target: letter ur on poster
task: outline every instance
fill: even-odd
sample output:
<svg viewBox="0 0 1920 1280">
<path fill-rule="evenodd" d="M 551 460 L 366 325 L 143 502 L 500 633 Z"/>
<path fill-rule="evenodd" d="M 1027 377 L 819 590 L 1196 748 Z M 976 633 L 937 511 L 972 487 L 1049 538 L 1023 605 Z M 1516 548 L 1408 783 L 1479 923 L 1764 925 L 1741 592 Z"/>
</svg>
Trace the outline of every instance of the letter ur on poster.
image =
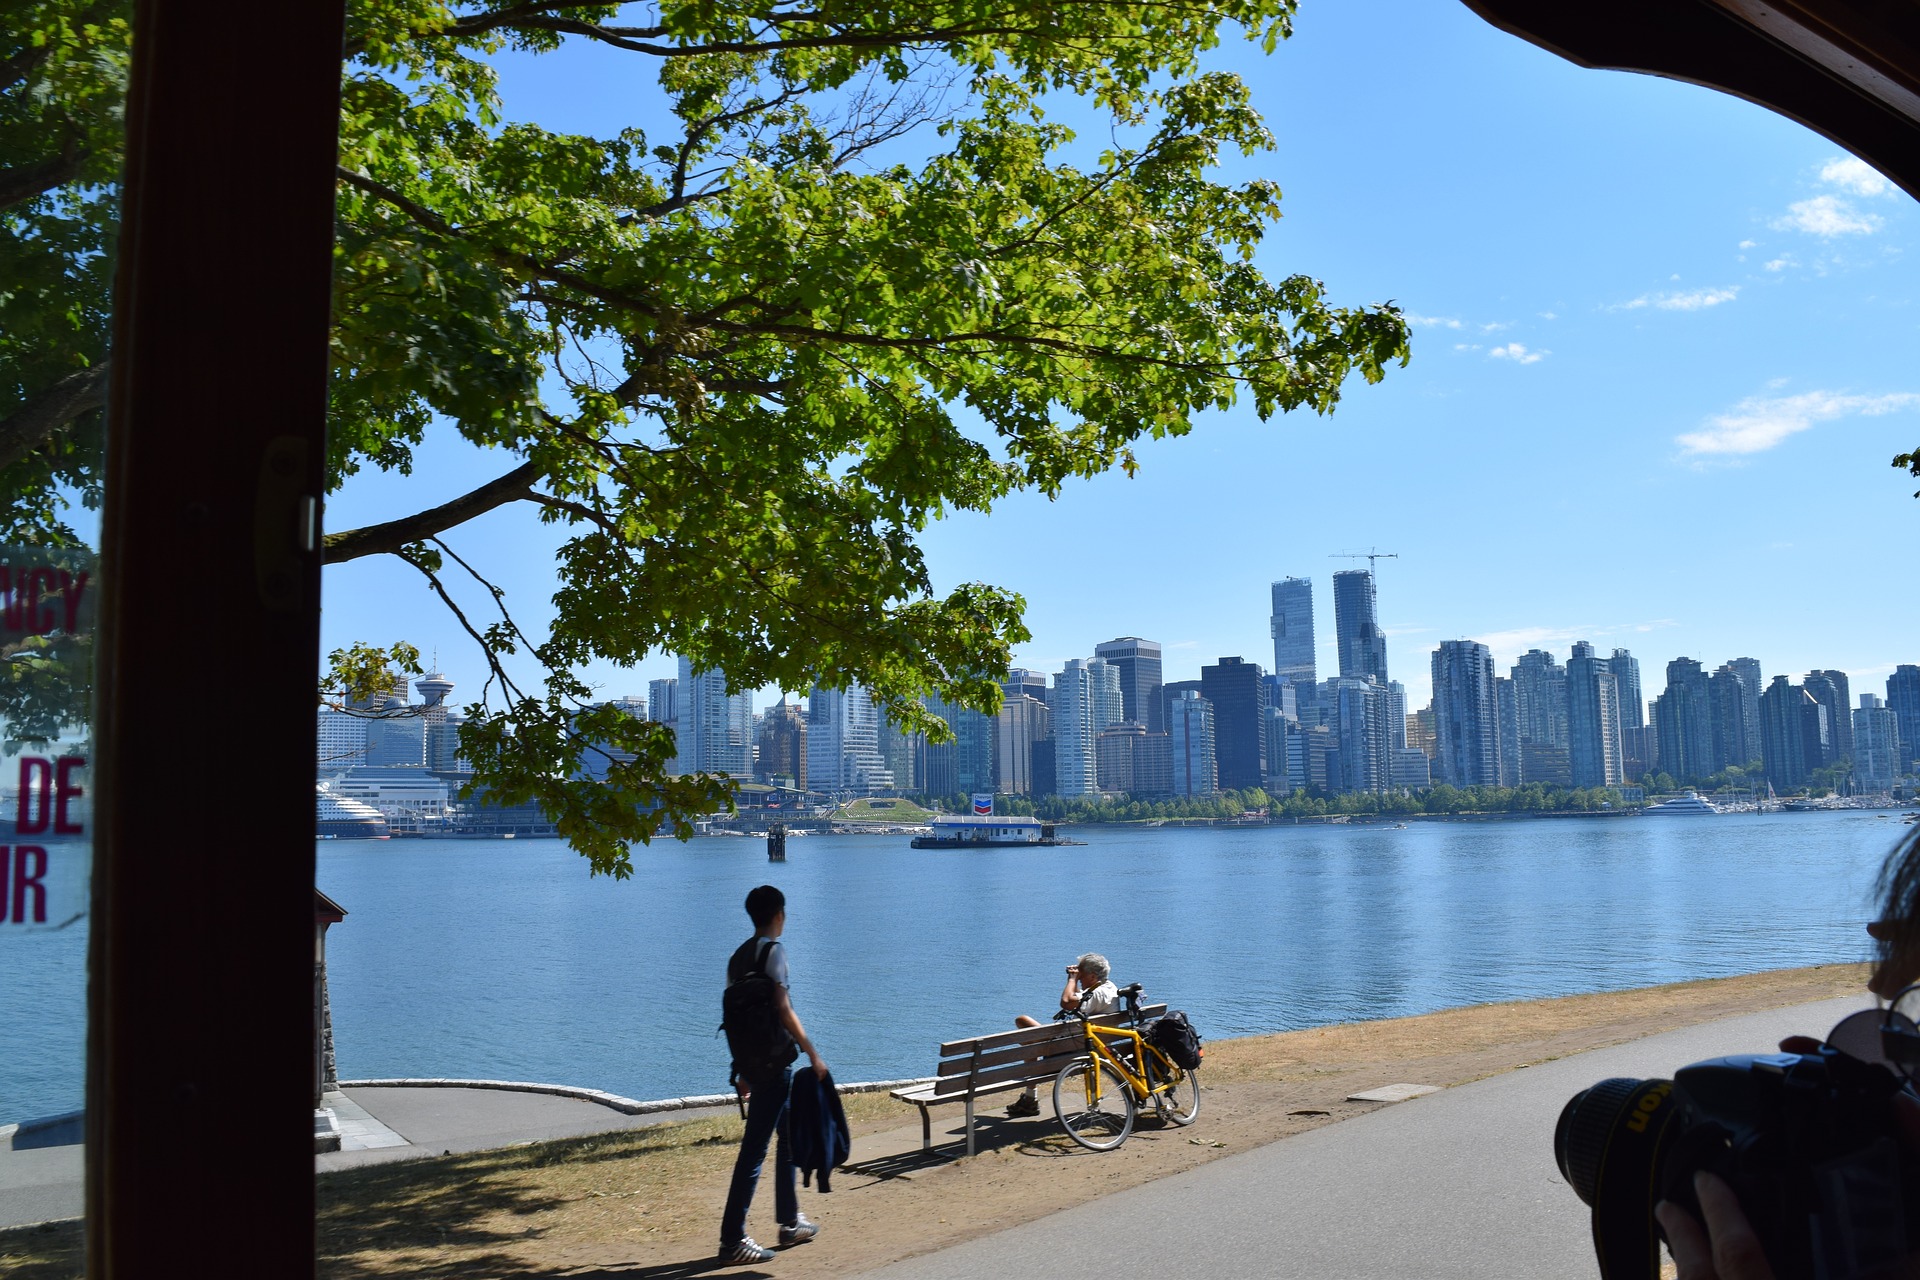
<svg viewBox="0 0 1920 1280">
<path fill-rule="evenodd" d="M 94 555 L 78 548 L 0 547 L 0 772 L 0 937 L 63 927 L 80 919 L 87 911 L 92 805 L 90 770 L 95 604 L 98 592 Z"/>
</svg>

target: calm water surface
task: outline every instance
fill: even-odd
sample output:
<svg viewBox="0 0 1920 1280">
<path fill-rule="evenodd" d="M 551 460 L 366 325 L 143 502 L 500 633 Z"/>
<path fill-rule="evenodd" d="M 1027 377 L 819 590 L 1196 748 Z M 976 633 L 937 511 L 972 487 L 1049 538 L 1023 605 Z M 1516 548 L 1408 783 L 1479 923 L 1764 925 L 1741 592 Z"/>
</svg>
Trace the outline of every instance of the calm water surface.
<svg viewBox="0 0 1920 1280">
<path fill-rule="evenodd" d="M 1846 813 L 1705 818 L 1215 829 L 1085 830 L 1086 847 L 1028 851 L 910 851 L 904 837 L 809 837 L 792 841 L 785 866 L 769 866 L 760 840 L 709 839 L 636 851 L 631 881 L 588 878 L 583 862 L 558 841 L 322 842 L 317 883 L 351 913 L 330 932 L 329 959 L 339 1064 L 343 1076 L 491 1077 L 571 1083 L 643 1098 L 721 1091 L 728 1057 L 715 1032 L 724 959 L 750 930 L 740 904 L 748 888 L 770 880 L 788 894 L 795 1005 L 842 1081 L 925 1075 L 939 1041 L 1052 1011 L 1066 962 L 1087 949 L 1107 953 L 1117 977 L 1188 1010 L 1204 1035 L 1221 1036 L 1409 1014 L 1469 1003 L 1593 991 L 1861 958 L 1873 874 L 1902 828 L 1884 817 Z M 85 934 L 79 927 L 0 947 L 0 1009 L 13 1030 L 0 1037 L 0 1123 L 80 1105 Z"/>
</svg>

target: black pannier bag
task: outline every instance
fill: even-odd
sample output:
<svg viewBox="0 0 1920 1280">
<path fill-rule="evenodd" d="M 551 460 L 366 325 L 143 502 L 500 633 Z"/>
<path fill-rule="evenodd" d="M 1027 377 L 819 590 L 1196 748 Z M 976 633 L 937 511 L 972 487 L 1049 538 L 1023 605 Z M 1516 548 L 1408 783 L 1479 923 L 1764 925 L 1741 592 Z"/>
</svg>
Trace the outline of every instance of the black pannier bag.
<svg viewBox="0 0 1920 1280">
<path fill-rule="evenodd" d="M 1150 1023 L 1146 1030 L 1146 1040 L 1182 1070 L 1194 1070 L 1201 1064 L 1203 1053 L 1200 1036 L 1192 1027 L 1183 1011 L 1171 1010 Z"/>
<path fill-rule="evenodd" d="M 723 994 L 723 1029 L 731 1053 L 733 1077 L 752 1081 L 769 1078 L 798 1058 L 798 1048 L 778 1015 L 778 985 L 764 971 L 765 958 L 774 943 L 768 940 L 759 948 L 751 969 L 727 986 Z"/>
</svg>

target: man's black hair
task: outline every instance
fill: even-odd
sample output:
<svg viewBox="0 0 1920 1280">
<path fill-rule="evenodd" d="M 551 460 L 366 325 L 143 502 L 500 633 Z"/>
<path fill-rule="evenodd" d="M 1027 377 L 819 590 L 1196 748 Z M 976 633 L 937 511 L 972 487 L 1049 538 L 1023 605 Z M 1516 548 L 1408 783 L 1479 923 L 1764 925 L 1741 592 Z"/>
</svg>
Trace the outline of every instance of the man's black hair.
<svg viewBox="0 0 1920 1280">
<path fill-rule="evenodd" d="M 750 891 L 745 900 L 745 909 L 756 928 L 766 928 L 785 908 L 784 894 L 776 887 L 769 885 L 761 885 Z"/>
</svg>

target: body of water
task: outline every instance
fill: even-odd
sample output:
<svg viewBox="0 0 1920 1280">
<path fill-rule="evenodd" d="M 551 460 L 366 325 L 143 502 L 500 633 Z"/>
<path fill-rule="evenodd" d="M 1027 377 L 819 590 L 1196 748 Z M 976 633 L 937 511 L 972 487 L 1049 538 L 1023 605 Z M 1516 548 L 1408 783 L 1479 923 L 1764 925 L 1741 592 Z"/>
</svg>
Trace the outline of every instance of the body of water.
<svg viewBox="0 0 1920 1280">
<path fill-rule="evenodd" d="M 751 886 L 771 881 L 787 893 L 794 1005 L 842 1081 L 926 1075 L 940 1041 L 1053 1012 L 1066 963 L 1085 950 L 1109 955 L 1116 979 L 1187 1010 L 1204 1036 L 1228 1036 L 1412 1014 L 1463 1004 L 1567 994 L 1866 958 L 1872 880 L 1902 827 L 1876 814 L 1851 812 L 1679 818 L 1236 828 L 1080 829 L 1087 846 L 1031 850 L 911 851 L 905 837 L 809 837 L 790 841 L 788 863 L 769 865 L 761 840 L 707 839 L 636 850 L 632 880 L 589 879 L 583 861 L 557 840 L 321 842 L 317 884 L 351 913 L 331 931 L 328 951 L 339 1066 L 343 1077 L 486 1077 L 570 1083 L 647 1099 L 725 1089 L 728 1054 L 716 1033 L 724 960 L 751 931 L 741 904 Z M 85 926 L 8 940 L 0 959 L 0 1123 L 77 1107 L 81 1101 Z"/>
</svg>

